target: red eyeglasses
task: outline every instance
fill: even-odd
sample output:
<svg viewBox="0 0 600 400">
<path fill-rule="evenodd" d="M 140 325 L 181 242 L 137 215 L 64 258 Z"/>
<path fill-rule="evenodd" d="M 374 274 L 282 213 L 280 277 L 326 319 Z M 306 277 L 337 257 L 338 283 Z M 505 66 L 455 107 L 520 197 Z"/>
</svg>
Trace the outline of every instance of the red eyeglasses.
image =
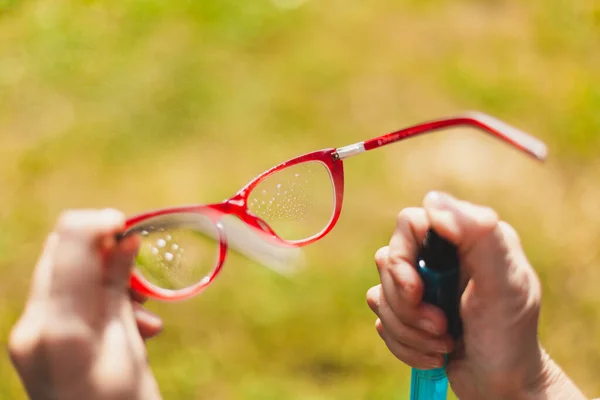
<svg viewBox="0 0 600 400">
<path fill-rule="evenodd" d="M 544 143 L 528 134 L 488 115 L 476 111 L 458 116 L 436 120 L 416 125 L 372 139 L 342 147 L 325 149 L 305 154 L 282 163 L 256 177 L 229 199 L 215 204 L 164 209 L 136 216 L 127 221 L 125 235 L 138 234 L 141 241 L 135 269 L 131 279 L 132 288 L 152 298 L 163 300 L 180 300 L 196 295 L 208 286 L 221 271 L 229 247 L 274 268 L 283 268 L 298 256 L 298 248 L 319 240 L 332 230 L 339 218 L 342 206 L 344 185 L 343 159 L 421 134 L 459 126 L 467 126 L 477 128 L 498 138 L 539 160 L 544 160 L 548 153 Z"/>
</svg>

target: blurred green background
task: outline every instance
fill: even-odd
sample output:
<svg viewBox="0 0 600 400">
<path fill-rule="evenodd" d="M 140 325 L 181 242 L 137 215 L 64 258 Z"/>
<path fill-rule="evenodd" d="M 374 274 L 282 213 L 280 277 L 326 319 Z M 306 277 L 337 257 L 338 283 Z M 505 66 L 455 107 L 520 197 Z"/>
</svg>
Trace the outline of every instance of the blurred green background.
<svg viewBox="0 0 600 400">
<path fill-rule="evenodd" d="M 520 233 L 527 252 L 545 285 L 541 337 L 550 353 L 588 394 L 599 395 L 600 341 L 600 168 L 600 5 L 592 0 L 477 1 L 473 0 L 376 0 L 357 2 L 334 0 L 206 0 L 34 1 L 0 0 L 0 269 L 0 339 L 3 345 L 23 306 L 32 270 L 44 239 L 62 209 L 80 207 L 116 207 L 130 214 L 160 207 L 222 200 L 262 171 L 283 160 L 318 148 L 343 146 L 419 122 L 472 109 L 488 112 L 545 140 L 551 149 L 548 163 L 540 164 L 482 133 L 464 128 L 414 139 L 347 160 L 345 206 L 336 229 L 324 240 L 306 249 L 308 268 L 290 280 L 239 257 L 230 258 L 216 284 L 200 296 L 182 303 L 148 303 L 166 322 L 164 334 L 149 344 L 150 360 L 166 399 L 407 399 L 410 370 L 389 353 L 374 329 L 375 318 L 366 305 L 365 292 L 379 281 L 372 254 L 388 241 L 400 209 L 419 204 L 428 190 L 437 189 L 496 208 Z M 6 357 L 0 360 L 0 398 L 12 399 L 25 397 L 19 382 Z"/>
</svg>

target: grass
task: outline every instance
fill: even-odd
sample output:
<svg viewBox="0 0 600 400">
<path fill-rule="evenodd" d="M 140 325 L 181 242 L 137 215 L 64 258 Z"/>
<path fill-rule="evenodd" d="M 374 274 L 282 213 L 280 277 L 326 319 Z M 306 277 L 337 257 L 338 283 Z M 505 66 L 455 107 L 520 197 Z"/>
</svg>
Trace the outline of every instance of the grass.
<svg viewBox="0 0 600 400">
<path fill-rule="evenodd" d="M 229 195 L 266 168 L 306 151 L 349 144 L 413 123 L 469 109 L 486 111 L 537 135 L 549 143 L 551 159 L 541 166 L 478 132 L 461 130 L 419 138 L 346 162 L 346 195 L 341 221 L 328 238 L 306 250 L 310 268 L 289 280 L 238 257 L 231 257 L 216 285 L 199 297 L 185 303 L 148 305 L 165 318 L 165 334 L 148 345 L 151 363 L 166 399 L 274 399 L 406 398 L 410 371 L 389 354 L 373 329 L 374 318 L 364 302 L 365 292 L 378 281 L 372 258 L 376 249 L 387 243 L 397 213 L 405 206 L 418 205 L 426 191 L 438 188 L 497 209 L 519 232 L 545 287 L 541 337 L 549 351 L 590 395 L 600 393 L 600 384 L 594 375 L 600 366 L 600 295 L 597 290 L 600 240 L 600 170 L 597 159 L 600 149 L 599 5 L 585 0 L 478 1 L 372 1 L 368 2 L 279 0 L 246 2 L 221 1 L 0 1 L 0 233 L 0 337 L 4 342 L 23 305 L 30 275 L 44 238 L 62 208 L 115 206 L 130 214 L 157 207 L 217 201 Z M 0 362 L 0 398 L 24 398 L 24 393 L 6 358 Z"/>
</svg>

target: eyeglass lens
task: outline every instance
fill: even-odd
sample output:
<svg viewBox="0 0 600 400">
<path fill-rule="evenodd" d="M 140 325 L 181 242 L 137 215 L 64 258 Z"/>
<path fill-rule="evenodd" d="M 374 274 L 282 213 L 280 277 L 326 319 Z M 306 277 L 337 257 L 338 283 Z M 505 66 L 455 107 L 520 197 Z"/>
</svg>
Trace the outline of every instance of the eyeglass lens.
<svg viewBox="0 0 600 400">
<path fill-rule="evenodd" d="M 253 189 L 248 198 L 248 210 L 266 222 L 278 236 L 287 241 L 298 241 L 310 238 L 318 234 L 327 227 L 333 216 L 335 209 L 335 190 L 332 178 L 328 168 L 320 161 L 309 161 L 289 166 L 266 177 Z"/>
<path fill-rule="evenodd" d="M 160 288 L 174 290 L 182 289 L 196 284 L 210 275 L 218 262 L 220 251 L 219 233 L 217 227 L 211 218 L 205 215 L 196 213 L 180 213 L 172 215 L 157 217 L 145 221 L 141 224 L 134 227 L 135 233 L 139 236 L 140 242 L 139 251 L 136 260 L 136 269 L 147 281 Z"/>
</svg>

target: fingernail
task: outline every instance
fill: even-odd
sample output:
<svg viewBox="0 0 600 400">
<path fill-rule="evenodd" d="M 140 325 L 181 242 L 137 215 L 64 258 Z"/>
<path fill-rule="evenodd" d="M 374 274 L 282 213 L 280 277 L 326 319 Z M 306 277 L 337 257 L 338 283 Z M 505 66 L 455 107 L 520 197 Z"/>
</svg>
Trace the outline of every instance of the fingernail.
<svg viewBox="0 0 600 400">
<path fill-rule="evenodd" d="M 428 332 L 433 334 L 437 334 L 438 333 L 436 328 L 432 321 L 424 319 L 425 320 L 421 320 L 418 325 L 419 325 L 420 328 Z"/>
<path fill-rule="evenodd" d="M 162 325 L 162 321 L 160 317 L 149 311 L 143 308 L 136 308 L 135 307 L 134 312 L 136 319 L 143 320 L 147 323 L 156 326 Z"/>
<path fill-rule="evenodd" d="M 445 343 L 437 343 L 434 347 L 436 352 L 443 354 L 447 354 L 448 352 L 448 348 Z"/>
<path fill-rule="evenodd" d="M 427 365 L 431 368 L 436 369 L 442 367 L 443 364 L 439 359 L 435 358 L 428 358 L 427 361 Z"/>
</svg>

